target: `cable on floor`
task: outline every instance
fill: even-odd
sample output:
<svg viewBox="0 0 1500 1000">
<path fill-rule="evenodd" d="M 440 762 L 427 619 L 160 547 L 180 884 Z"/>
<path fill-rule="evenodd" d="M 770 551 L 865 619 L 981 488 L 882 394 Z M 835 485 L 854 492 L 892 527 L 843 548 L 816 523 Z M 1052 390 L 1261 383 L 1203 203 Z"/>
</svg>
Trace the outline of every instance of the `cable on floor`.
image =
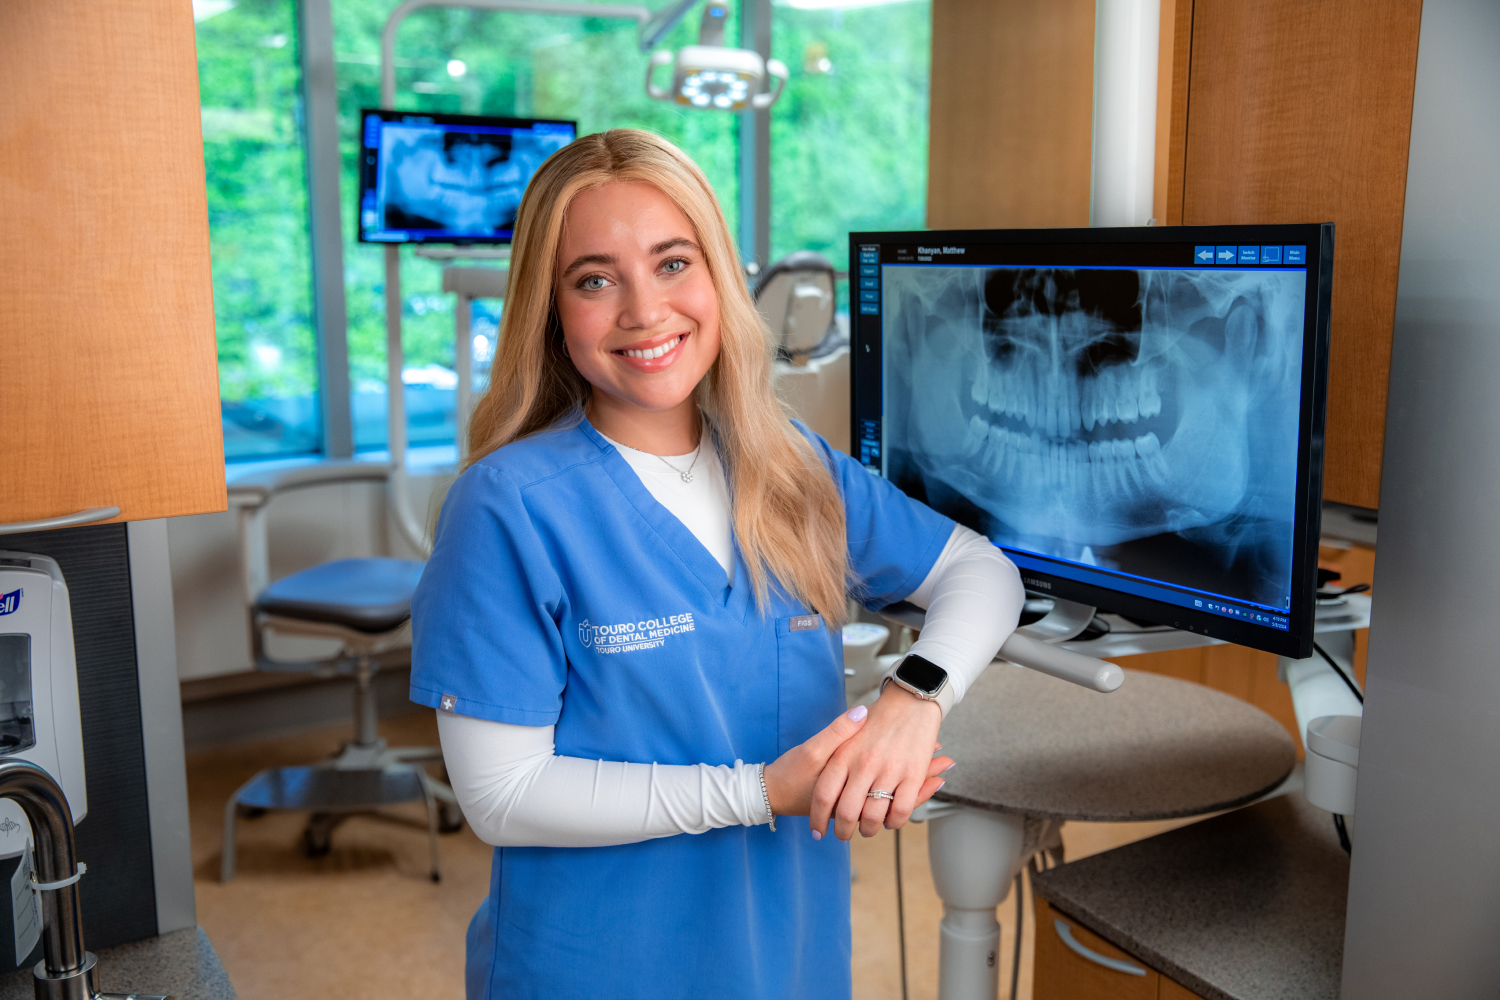
<svg viewBox="0 0 1500 1000">
<path fill-rule="evenodd" d="M 1338 835 L 1340 845 L 1346 853 L 1352 855 L 1352 848 L 1345 821 L 1343 816 L 1337 813 L 1333 813 L 1333 819 L 1334 825 Z"/>
<path fill-rule="evenodd" d="M 1362 693 L 1354 682 L 1322 647 L 1314 641 L 1313 647 L 1328 663 L 1333 670 L 1348 687 L 1360 703 L 1364 704 L 1364 697 Z"/>
<path fill-rule="evenodd" d="M 901 990 L 903 1000 L 908 1000 L 907 954 L 904 924 L 904 909 L 901 852 L 901 831 L 898 827 L 895 831 L 895 871 L 897 902 L 898 932 L 901 976 Z"/>
<path fill-rule="evenodd" d="M 1010 989 L 1008 994 L 1009 1000 L 1017 1000 L 1018 992 L 1020 963 L 1022 952 L 1023 917 L 1024 919 L 1023 902 L 1024 883 L 1023 878 L 1024 868 L 1016 873 L 1014 884 L 1014 891 L 1016 899 L 1016 914 L 1013 941 L 1013 957 Z"/>
</svg>

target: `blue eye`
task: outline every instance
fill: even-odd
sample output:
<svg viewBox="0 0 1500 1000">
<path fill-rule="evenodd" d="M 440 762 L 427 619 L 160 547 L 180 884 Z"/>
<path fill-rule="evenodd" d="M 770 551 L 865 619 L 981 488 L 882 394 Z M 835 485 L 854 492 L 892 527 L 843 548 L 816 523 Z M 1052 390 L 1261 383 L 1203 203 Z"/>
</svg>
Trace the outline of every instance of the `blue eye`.
<svg viewBox="0 0 1500 1000">
<path fill-rule="evenodd" d="M 580 283 L 580 287 L 584 289 L 593 291 L 602 289 L 607 283 L 607 279 L 598 275 L 591 275 L 583 279 Z"/>
<path fill-rule="evenodd" d="M 663 270 L 670 274 L 678 273 L 687 266 L 687 262 L 679 258 L 668 261 L 663 266 Z"/>
</svg>

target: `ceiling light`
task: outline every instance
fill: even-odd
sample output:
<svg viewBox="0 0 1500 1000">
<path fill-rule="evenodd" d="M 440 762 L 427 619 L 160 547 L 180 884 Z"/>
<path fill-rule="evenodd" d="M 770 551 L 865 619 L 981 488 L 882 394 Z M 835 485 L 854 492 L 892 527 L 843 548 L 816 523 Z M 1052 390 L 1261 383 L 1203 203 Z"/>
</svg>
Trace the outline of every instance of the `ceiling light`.
<svg viewBox="0 0 1500 1000">
<path fill-rule="evenodd" d="M 467 67 L 465 62 L 459 59 L 453 59 L 447 62 L 446 68 L 450 77 L 457 78 L 464 76 L 467 71 Z"/>
<path fill-rule="evenodd" d="M 728 10 L 725 4 L 712 0 L 705 8 L 697 45 L 685 46 L 677 52 L 659 51 L 652 55 L 647 67 L 647 92 L 650 97 L 693 107 L 733 111 L 770 108 L 780 96 L 789 77 L 788 69 L 780 60 L 766 59 L 753 50 L 724 46 L 724 37 Z M 651 77 L 662 66 L 673 66 L 673 81 L 670 87 L 657 86 Z M 776 80 L 775 90 L 768 89 L 770 80 Z"/>
</svg>

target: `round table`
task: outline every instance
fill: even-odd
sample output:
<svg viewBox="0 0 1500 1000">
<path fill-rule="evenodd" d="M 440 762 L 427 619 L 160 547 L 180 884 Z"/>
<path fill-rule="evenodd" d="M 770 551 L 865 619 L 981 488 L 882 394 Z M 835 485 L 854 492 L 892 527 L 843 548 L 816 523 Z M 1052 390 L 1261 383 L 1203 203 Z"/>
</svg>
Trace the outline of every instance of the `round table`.
<svg viewBox="0 0 1500 1000">
<path fill-rule="evenodd" d="M 939 1000 L 994 1000 L 998 993 L 998 924 L 994 913 L 1023 864 L 1068 820 L 1119 822 L 1168 819 L 1203 814 L 1246 804 L 1274 789 L 1293 771 L 1296 747 L 1286 729 L 1255 706 L 1204 686 L 1158 675 L 1126 670 L 1126 682 L 1114 693 L 1101 694 L 1000 660 L 990 666 L 945 720 L 940 735 L 944 752 L 959 763 L 926 812 L 931 818 L 929 854 L 937 890 L 943 900 Z"/>
</svg>

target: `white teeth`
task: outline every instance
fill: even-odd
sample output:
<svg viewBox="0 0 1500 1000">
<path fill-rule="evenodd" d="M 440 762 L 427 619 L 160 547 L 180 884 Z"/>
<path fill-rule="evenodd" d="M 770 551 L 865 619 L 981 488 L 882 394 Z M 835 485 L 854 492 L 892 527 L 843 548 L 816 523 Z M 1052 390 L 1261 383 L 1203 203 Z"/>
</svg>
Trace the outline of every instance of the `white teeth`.
<svg viewBox="0 0 1500 1000">
<path fill-rule="evenodd" d="M 1101 425 L 1114 422 L 1115 418 L 1113 403 L 1115 395 L 1115 381 L 1112 373 L 1107 371 L 1099 375 L 1097 382 L 1098 395 L 1096 403 L 1096 424 Z"/>
<path fill-rule="evenodd" d="M 1007 385 L 1014 380 L 1008 378 L 990 378 L 987 384 L 987 405 L 991 411 L 1001 413 L 1008 413 L 1013 404 L 1010 398 L 1011 394 L 1007 390 Z"/>
<path fill-rule="evenodd" d="M 970 457 L 979 453 L 989 433 L 989 426 L 980 416 L 976 415 L 971 418 L 962 447 L 963 454 Z"/>
<path fill-rule="evenodd" d="M 1097 380 L 1092 378 L 1080 379 L 1080 412 L 1082 425 L 1087 431 L 1092 431 L 1095 425 L 1094 405 L 1097 394 Z"/>
<path fill-rule="evenodd" d="M 676 347 L 682 338 L 679 336 L 653 349 L 630 349 L 622 352 L 625 356 L 642 359 L 654 359 L 663 356 Z"/>
<path fill-rule="evenodd" d="M 1161 412 L 1162 401 L 1156 386 L 1156 374 L 1149 369 L 1142 381 L 1139 397 L 1140 417 L 1146 418 L 1155 416 Z"/>
<path fill-rule="evenodd" d="M 1123 391 L 1118 394 L 1118 414 L 1120 422 L 1135 422 L 1139 417 L 1138 394 L 1133 387 L 1126 388 L 1122 386 Z"/>
<path fill-rule="evenodd" d="M 1161 451 L 1159 440 L 1157 434 L 1153 432 L 1137 438 L 1134 443 L 1137 454 L 1142 458 L 1151 459 L 1160 455 Z"/>
<path fill-rule="evenodd" d="M 980 364 L 971 387 L 971 397 L 974 402 L 980 405 L 989 405 L 990 368 L 988 364 Z"/>
</svg>

